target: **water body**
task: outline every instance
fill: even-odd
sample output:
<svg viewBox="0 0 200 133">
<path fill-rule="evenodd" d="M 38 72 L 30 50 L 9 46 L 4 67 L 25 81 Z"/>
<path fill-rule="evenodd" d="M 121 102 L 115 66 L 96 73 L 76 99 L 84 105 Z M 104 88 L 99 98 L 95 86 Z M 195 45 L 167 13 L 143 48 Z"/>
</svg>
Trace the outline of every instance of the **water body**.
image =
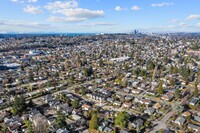
<svg viewBox="0 0 200 133">
<path fill-rule="evenodd" d="M 66 33 L 68 34 L 64 34 L 64 36 L 90 36 L 98 34 L 96 33 Z M 62 33 L 61 35 L 63 35 Z"/>
<path fill-rule="evenodd" d="M 22 37 L 27 37 L 42 36 L 90 36 L 98 34 L 96 33 L 54 33 L 42 34 L 44 33 L 33 34 L 29 33 L 31 34 L 0 34 L 0 39 L 4 38 L 17 37 L 15 38 Z"/>
</svg>

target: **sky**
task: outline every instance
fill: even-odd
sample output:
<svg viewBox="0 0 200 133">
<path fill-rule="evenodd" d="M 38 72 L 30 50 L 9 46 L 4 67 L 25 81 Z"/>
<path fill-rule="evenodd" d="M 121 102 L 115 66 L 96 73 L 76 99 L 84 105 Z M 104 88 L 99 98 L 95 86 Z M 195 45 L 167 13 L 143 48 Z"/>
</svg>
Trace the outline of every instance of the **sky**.
<svg viewBox="0 0 200 133">
<path fill-rule="evenodd" d="M 131 32 L 136 29 L 142 32 L 200 32 L 200 0 L 0 0 L 0 33 L 126 33 Z"/>
</svg>

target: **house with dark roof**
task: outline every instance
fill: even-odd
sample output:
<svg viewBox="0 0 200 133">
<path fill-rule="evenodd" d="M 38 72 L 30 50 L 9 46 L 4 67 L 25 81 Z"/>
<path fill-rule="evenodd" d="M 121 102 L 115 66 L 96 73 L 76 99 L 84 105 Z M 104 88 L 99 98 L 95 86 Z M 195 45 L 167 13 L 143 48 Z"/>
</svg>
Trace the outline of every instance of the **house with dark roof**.
<svg viewBox="0 0 200 133">
<path fill-rule="evenodd" d="M 140 118 L 137 119 L 132 122 L 133 127 L 135 128 L 139 127 L 139 129 L 142 125 L 143 127 L 144 121 Z"/>
<path fill-rule="evenodd" d="M 189 104 L 194 106 L 195 105 L 196 105 L 199 100 L 199 98 L 192 98 L 189 102 Z"/>
<path fill-rule="evenodd" d="M 200 130 L 200 126 L 198 126 L 193 124 L 189 124 L 187 125 L 188 129 L 192 129 L 194 132 L 198 132 Z"/>
<path fill-rule="evenodd" d="M 179 125 L 179 126 L 183 125 L 186 121 L 187 120 L 183 117 L 179 117 L 173 122 L 175 123 Z"/>
<path fill-rule="evenodd" d="M 200 123 L 200 116 L 194 116 L 194 120 Z"/>
</svg>

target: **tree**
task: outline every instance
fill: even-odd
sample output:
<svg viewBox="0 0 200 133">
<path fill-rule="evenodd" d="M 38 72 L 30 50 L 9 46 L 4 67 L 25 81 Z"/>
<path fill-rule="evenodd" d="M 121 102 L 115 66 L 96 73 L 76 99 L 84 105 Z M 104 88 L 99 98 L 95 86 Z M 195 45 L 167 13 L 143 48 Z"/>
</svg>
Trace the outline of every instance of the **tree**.
<svg viewBox="0 0 200 133">
<path fill-rule="evenodd" d="M 140 68 L 135 68 L 137 69 L 133 70 L 133 74 L 136 76 L 138 76 L 141 71 Z"/>
<path fill-rule="evenodd" d="M 117 113 L 117 116 L 115 120 L 115 125 L 121 127 L 119 128 L 123 128 L 127 125 L 128 119 L 128 113 L 124 111 L 122 112 Z"/>
<path fill-rule="evenodd" d="M 176 89 L 174 94 L 175 98 L 178 98 L 176 99 L 180 98 L 181 94 L 180 96 L 180 90 L 178 89 Z"/>
<path fill-rule="evenodd" d="M 166 57 L 168 56 L 164 57 L 163 62 L 166 64 L 170 62 L 168 61 L 170 61 L 168 57 Z"/>
<path fill-rule="evenodd" d="M 181 66 L 179 70 L 179 72 L 184 79 L 184 80 L 188 81 L 189 79 L 190 73 L 190 69 L 184 66 Z"/>
<path fill-rule="evenodd" d="M 179 72 L 178 67 L 176 65 L 173 70 L 173 74 L 174 72 L 175 74 Z"/>
<path fill-rule="evenodd" d="M 34 133 L 33 126 L 31 121 L 26 121 L 28 120 L 24 121 L 25 124 L 27 128 L 28 132 L 26 133 Z"/>
<path fill-rule="evenodd" d="M 141 70 L 139 74 L 139 76 L 143 77 L 146 76 L 147 76 L 147 72 L 145 70 Z"/>
<path fill-rule="evenodd" d="M 120 84 L 122 84 L 122 79 L 119 77 L 115 79 L 115 83 Z"/>
<path fill-rule="evenodd" d="M 158 92 L 159 94 L 163 94 L 164 90 L 163 89 L 163 84 L 161 80 L 158 87 Z"/>
<path fill-rule="evenodd" d="M 65 101 L 69 106 L 71 103 L 70 97 L 69 99 L 66 95 L 67 94 L 62 94 L 59 98 L 63 101 Z"/>
<path fill-rule="evenodd" d="M 170 78 L 170 82 L 171 86 L 174 86 L 175 84 L 175 80 L 172 78 Z"/>
<path fill-rule="evenodd" d="M 0 127 L 0 132 L 3 133 L 8 133 L 8 127 L 6 126 L 1 127 L 3 126 Z"/>
<path fill-rule="evenodd" d="M 86 90 L 83 86 L 83 88 L 81 88 L 81 93 L 82 95 L 86 95 Z"/>
<path fill-rule="evenodd" d="M 78 100 L 73 100 L 75 101 L 71 101 L 73 102 L 71 103 L 73 108 L 77 108 L 79 103 Z"/>
<path fill-rule="evenodd" d="M 79 94 L 80 88 L 76 88 L 74 89 L 75 93 Z"/>
<path fill-rule="evenodd" d="M 21 71 L 24 71 L 25 65 L 23 64 L 22 63 L 20 67 Z"/>
<path fill-rule="evenodd" d="M 126 72 L 128 72 L 128 70 L 129 68 L 127 64 L 124 64 L 123 67 Z"/>
<path fill-rule="evenodd" d="M 33 78 L 34 74 L 33 76 L 33 72 L 30 71 L 28 74 L 28 78 L 31 82 L 34 81 L 34 77 Z"/>
<path fill-rule="evenodd" d="M 69 99 L 67 96 L 65 100 L 68 105 L 72 104 L 71 103 L 70 97 Z"/>
<path fill-rule="evenodd" d="M 103 67 L 104 65 L 104 63 L 102 59 L 100 59 L 98 63 L 100 67 Z"/>
<path fill-rule="evenodd" d="M 33 103 L 32 99 L 30 99 L 27 106 L 32 108 L 34 105 L 34 101 Z"/>
<path fill-rule="evenodd" d="M 159 133 L 163 133 L 163 129 L 161 129 L 157 132 Z"/>
<path fill-rule="evenodd" d="M 90 77 L 93 73 L 93 68 L 91 67 L 87 68 L 85 68 L 84 67 L 83 72 L 86 77 Z"/>
<path fill-rule="evenodd" d="M 11 110 L 14 115 L 21 115 L 26 108 L 26 102 L 24 97 L 22 96 L 18 97 L 16 97 L 13 103 L 13 105 L 12 110 Z"/>
<path fill-rule="evenodd" d="M 65 120 L 65 117 L 60 110 L 59 112 L 58 110 L 57 115 L 56 122 L 55 123 L 57 128 L 61 128 L 65 126 L 67 125 L 65 124 L 67 124 Z"/>
<path fill-rule="evenodd" d="M 98 120 L 97 113 L 93 113 L 92 117 L 89 123 L 89 128 L 92 129 L 97 129 L 98 125 Z"/>
<path fill-rule="evenodd" d="M 149 70 L 153 70 L 155 67 L 154 63 L 150 60 L 147 62 L 147 69 Z"/>
<path fill-rule="evenodd" d="M 151 121 L 146 121 L 145 124 L 146 127 L 149 127 L 151 123 L 149 122 Z"/>
<path fill-rule="evenodd" d="M 185 108 L 181 105 L 177 103 L 175 103 L 175 105 L 174 103 L 172 107 L 174 112 L 178 114 L 178 113 L 182 113 L 184 109 Z"/>
<path fill-rule="evenodd" d="M 170 68 L 170 72 L 174 74 L 176 74 L 180 71 L 179 70 L 177 66 L 173 66 L 173 64 Z"/>
<path fill-rule="evenodd" d="M 194 50 L 199 50 L 200 47 L 199 46 L 197 43 L 193 43 L 191 46 L 191 49 Z"/>
<path fill-rule="evenodd" d="M 197 85 L 195 85 L 195 88 L 193 93 L 196 98 L 199 94 L 199 91 Z"/>
</svg>

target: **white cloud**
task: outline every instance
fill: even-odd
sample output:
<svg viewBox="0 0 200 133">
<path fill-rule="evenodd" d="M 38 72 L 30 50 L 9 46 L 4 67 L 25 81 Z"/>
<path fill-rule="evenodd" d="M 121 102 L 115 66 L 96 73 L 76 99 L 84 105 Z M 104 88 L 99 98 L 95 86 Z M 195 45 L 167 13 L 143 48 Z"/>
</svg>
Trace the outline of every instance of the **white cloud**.
<svg viewBox="0 0 200 133">
<path fill-rule="evenodd" d="M 22 0 L 10 0 L 11 2 L 18 3 L 24 3 L 24 1 Z"/>
<path fill-rule="evenodd" d="M 200 19 L 200 15 L 194 14 L 189 16 L 185 19 L 188 20 L 193 20 Z"/>
<path fill-rule="evenodd" d="M 120 6 L 116 6 L 115 9 L 117 11 L 123 11 L 128 9 L 126 8 L 121 8 Z"/>
<path fill-rule="evenodd" d="M 111 26 L 118 25 L 116 23 L 106 22 L 92 22 L 94 23 L 89 23 L 77 24 L 80 26 Z"/>
<path fill-rule="evenodd" d="M 152 7 L 162 7 L 174 5 L 174 3 L 164 3 L 166 2 L 162 3 L 151 4 Z"/>
<path fill-rule="evenodd" d="M 11 2 L 18 2 L 18 0 L 11 0 Z"/>
<path fill-rule="evenodd" d="M 31 3 L 35 3 L 39 0 L 29 0 L 27 1 Z"/>
<path fill-rule="evenodd" d="M 87 20 L 86 18 L 82 18 L 70 17 L 63 17 L 51 16 L 53 17 L 49 17 L 48 20 L 48 21 L 55 22 L 67 23 L 74 22 L 79 22 Z"/>
<path fill-rule="evenodd" d="M 42 24 L 35 22 L 26 22 L 22 21 L 10 20 L 0 19 L 0 24 L 3 26 L 12 26 L 21 27 L 25 28 L 23 27 L 32 28 L 47 28 L 51 25 L 46 24 Z"/>
<path fill-rule="evenodd" d="M 52 3 L 49 3 L 45 6 L 43 7 L 51 11 L 56 11 L 57 10 L 64 9 L 77 8 L 78 6 L 78 2 L 74 0 L 69 0 L 71 1 L 66 1 L 64 2 L 60 1 L 56 1 Z"/>
<path fill-rule="evenodd" d="M 52 3 L 48 3 L 44 8 L 48 9 L 50 11 L 55 14 L 60 14 L 64 15 L 64 17 L 56 16 L 51 16 L 49 19 L 48 17 L 48 21 L 59 22 L 77 22 L 84 21 L 90 19 L 102 17 L 104 17 L 104 13 L 105 14 L 103 10 L 91 10 L 83 8 L 79 8 L 78 6 L 78 2 L 74 0 L 70 0 L 68 1 L 63 2 L 61 1 L 56 1 Z"/>
<path fill-rule="evenodd" d="M 167 25 L 165 26 L 161 26 L 158 28 L 165 29 L 174 29 L 178 27 L 174 25 Z"/>
<path fill-rule="evenodd" d="M 65 25 L 64 26 L 60 25 L 56 25 L 58 26 L 42 23 L 34 22 L 19 20 L 14 20 L 0 19 L 0 31 L 4 31 L 8 33 L 12 32 L 21 33 L 28 33 L 32 32 L 39 33 L 44 32 L 42 33 L 57 32 L 65 32 L 65 33 L 70 30 L 71 32 L 75 31 L 77 32 L 81 29 L 77 29 L 73 27 L 69 26 L 69 27 Z"/>
<path fill-rule="evenodd" d="M 0 31 L 0 34 L 7 34 L 7 32 L 5 31 Z"/>
<path fill-rule="evenodd" d="M 199 29 L 200 27 L 200 23 L 197 23 L 196 25 Z"/>
<path fill-rule="evenodd" d="M 171 21 L 172 23 L 176 23 L 180 21 L 177 19 L 172 19 Z"/>
<path fill-rule="evenodd" d="M 41 7 L 36 7 L 31 5 L 28 5 L 24 8 L 24 12 L 32 14 L 39 14 L 43 13 L 41 9 L 39 8 Z"/>
<path fill-rule="evenodd" d="M 80 8 L 76 8 L 72 9 L 68 9 L 58 10 L 57 13 L 60 13 L 69 17 L 85 18 L 87 19 L 92 18 L 96 18 L 105 16 L 104 15 L 104 11 L 100 10 L 92 10 Z"/>
<path fill-rule="evenodd" d="M 182 22 L 179 24 L 181 27 L 187 27 L 187 24 L 186 24 Z"/>
<path fill-rule="evenodd" d="M 136 11 L 141 9 L 139 6 L 135 5 L 133 6 L 132 6 L 131 10 L 132 10 Z"/>
<path fill-rule="evenodd" d="M 116 7 L 115 8 L 116 11 L 121 11 L 123 9 L 119 6 L 118 6 Z"/>
</svg>

